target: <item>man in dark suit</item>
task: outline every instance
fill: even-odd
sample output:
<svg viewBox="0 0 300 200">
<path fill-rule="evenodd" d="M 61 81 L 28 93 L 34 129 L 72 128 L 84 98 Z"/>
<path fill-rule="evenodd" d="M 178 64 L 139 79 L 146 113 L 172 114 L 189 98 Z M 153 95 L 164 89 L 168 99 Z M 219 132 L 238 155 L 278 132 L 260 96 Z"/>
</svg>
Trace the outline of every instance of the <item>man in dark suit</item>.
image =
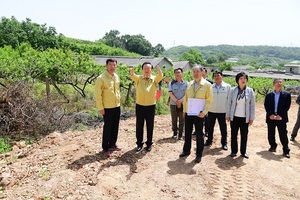
<svg viewBox="0 0 300 200">
<path fill-rule="evenodd" d="M 282 90 L 283 84 L 281 79 L 276 78 L 273 82 L 274 91 L 267 94 L 265 100 L 264 105 L 266 112 L 266 121 L 268 129 L 268 139 L 270 146 L 269 152 L 276 152 L 277 144 L 275 140 L 275 128 L 277 127 L 279 134 L 280 141 L 283 147 L 283 155 L 288 158 L 290 158 L 290 153 L 289 155 L 290 150 L 288 146 L 287 126 L 286 124 L 288 121 L 288 111 L 290 107 L 291 103 L 291 94 L 287 92 Z"/>
</svg>

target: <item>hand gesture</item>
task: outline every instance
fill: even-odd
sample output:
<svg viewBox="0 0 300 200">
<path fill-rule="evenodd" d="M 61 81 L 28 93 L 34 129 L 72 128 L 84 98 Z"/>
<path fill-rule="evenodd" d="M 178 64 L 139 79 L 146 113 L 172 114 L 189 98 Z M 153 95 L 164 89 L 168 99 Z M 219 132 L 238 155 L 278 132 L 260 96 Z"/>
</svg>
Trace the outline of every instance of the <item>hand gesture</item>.
<svg viewBox="0 0 300 200">
<path fill-rule="evenodd" d="M 161 69 L 157 64 L 156 68 L 159 73 L 162 73 Z"/>
<path fill-rule="evenodd" d="M 226 121 L 229 122 L 230 122 L 230 117 L 226 117 Z"/>
<path fill-rule="evenodd" d="M 134 73 L 134 67 L 131 67 L 130 72 L 131 77 Z"/>
<path fill-rule="evenodd" d="M 200 118 L 204 118 L 205 116 L 205 114 L 201 112 L 198 116 Z"/>
</svg>

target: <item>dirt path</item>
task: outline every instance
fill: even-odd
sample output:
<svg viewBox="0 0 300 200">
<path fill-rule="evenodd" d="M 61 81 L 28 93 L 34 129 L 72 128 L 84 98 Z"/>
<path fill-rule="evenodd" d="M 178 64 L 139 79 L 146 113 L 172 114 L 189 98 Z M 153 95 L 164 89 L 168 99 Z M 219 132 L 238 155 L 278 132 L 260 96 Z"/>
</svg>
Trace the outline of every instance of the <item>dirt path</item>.
<svg viewBox="0 0 300 200">
<path fill-rule="evenodd" d="M 296 142 L 290 142 L 291 158 L 288 159 L 282 156 L 282 151 L 278 136 L 276 137 L 279 145 L 275 153 L 268 152 L 267 131 L 265 121 L 265 113 L 262 105 L 258 103 L 254 125 L 250 128 L 247 151 L 251 158 L 245 159 L 239 155 L 234 158 L 229 157 L 230 149 L 227 151 L 221 150 L 219 130 L 216 126 L 214 141 L 211 147 L 205 147 L 202 161 L 198 164 L 194 163 L 195 153 L 194 149 L 188 158 L 178 158 L 183 146 L 183 142 L 170 138 L 172 134 L 171 130 L 170 115 L 156 116 L 154 139 L 154 145 L 151 152 L 142 151 L 138 153 L 134 152 L 135 142 L 135 117 L 121 122 L 118 144 L 123 147 L 122 151 L 113 153 L 109 159 L 105 159 L 99 149 L 101 142 L 100 134 L 102 129 L 79 132 L 52 133 L 38 143 L 31 146 L 22 148 L 14 147 L 14 151 L 4 158 L 3 154 L 0 161 L 1 183 L 8 184 L 7 189 L 1 192 L 2 199 L 87 199 L 221 199 L 300 199 L 300 142 L 300 138 L 296 138 Z M 293 102 L 289 115 L 291 121 L 288 125 L 289 135 L 296 118 L 297 105 Z M 196 147 L 194 140 L 192 148 Z"/>
</svg>

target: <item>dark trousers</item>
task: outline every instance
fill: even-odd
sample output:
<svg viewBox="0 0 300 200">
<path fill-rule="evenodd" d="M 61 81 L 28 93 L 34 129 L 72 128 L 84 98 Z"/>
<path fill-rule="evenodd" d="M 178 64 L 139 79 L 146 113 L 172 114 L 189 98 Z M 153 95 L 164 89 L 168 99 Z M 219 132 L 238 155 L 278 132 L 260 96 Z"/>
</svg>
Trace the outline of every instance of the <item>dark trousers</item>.
<svg viewBox="0 0 300 200">
<path fill-rule="evenodd" d="M 143 140 L 143 135 L 144 121 L 146 121 L 147 136 L 147 140 L 146 142 L 147 146 L 151 146 L 153 142 L 152 143 L 153 135 L 154 122 L 155 110 L 155 105 L 147 106 L 143 106 L 136 104 L 136 135 L 137 143 L 136 141 L 137 146 L 142 147 L 144 143 Z"/>
<path fill-rule="evenodd" d="M 180 109 L 179 107 L 178 109 L 177 105 L 170 105 L 171 116 L 172 122 L 172 130 L 175 136 L 179 130 L 179 136 L 182 136 L 184 124 L 183 113 L 183 104 Z M 178 126 L 177 124 L 178 122 Z"/>
<path fill-rule="evenodd" d="M 298 115 L 297 118 L 296 122 L 293 128 L 293 130 L 291 136 L 291 137 L 295 138 L 297 135 L 298 131 L 300 127 L 300 115 Z"/>
<path fill-rule="evenodd" d="M 275 128 L 277 127 L 279 135 L 280 141 L 283 147 L 283 152 L 286 154 L 288 154 L 290 150 L 288 146 L 288 142 L 287 129 L 286 123 L 282 122 L 282 121 L 273 120 L 267 123 L 268 131 L 268 140 L 271 147 L 272 148 L 276 148 L 277 146 L 277 145 L 275 137 Z"/>
<path fill-rule="evenodd" d="M 103 116 L 104 120 L 103 133 L 102 143 L 102 147 L 104 151 L 108 151 L 110 146 L 115 146 L 117 141 L 119 127 L 120 113 L 120 107 L 118 107 L 114 108 L 104 109 L 105 113 Z"/>
<path fill-rule="evenodd" d="M 214 128 L 215 124 L 217 118 L 219 124 L 221 135 L 221 144 L 224 145 L 222 146 L 227 145 L 227 130 L 226 117 L 226 113 L 217 113 L 209 112 L 208 115 L 209 126 L 208 127 L 208 137 L 207 141 L 211 143 L 213 140 L 213 139 Z"/>
<path fill-rule="evenodd" d="M 202 154 L 204 146 L 203 124 L 203 118 L 199 118 L 198 116 L 187 116 L 186 114 L 185 119 L 185 141 L 183 149 L 184 152 L 190 152 L 191 149 L 192 137 L 193 126 L 195 126 L 196 138 L 196 153 L 197 157 L 202 157 Z"/>
<path fill-rule="evenodd" d="M 241 154 L 245 154 L 246 152 L 247 143 L 248 133 L 248 129 L 249 123 L 246 123 L 246 118 L 240 117 L 234 117 L 233 121 L 230 122 L 231 130 L 231 152 L 236 154 L 238 151 L 238 146 L 237 139 L 239 129 L 241 137 L 240 140 L 240 146 L 241 144 L 240 150 Z"/>
<path fill-rule="evenodd" d="M 204 118 L 204 132 L 207 133 L 208 133 L 209 129 L 209 121 L 208 114 L 206 114 Z"/>
</svg>

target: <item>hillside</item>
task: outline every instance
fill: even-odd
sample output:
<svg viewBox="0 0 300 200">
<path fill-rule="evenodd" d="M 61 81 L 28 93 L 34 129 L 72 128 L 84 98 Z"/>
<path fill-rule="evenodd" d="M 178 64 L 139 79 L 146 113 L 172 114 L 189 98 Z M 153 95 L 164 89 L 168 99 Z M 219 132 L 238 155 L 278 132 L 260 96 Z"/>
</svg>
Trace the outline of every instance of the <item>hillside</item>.
<svg viewBox="0 0 300 200">
<path fill-rule="evenodd" d="M 191 48 L 198 50 L 206 60 L 211 56 L 217 56 L 225 53 L 228 57 L 234 57 L 239 58 L 241 64 L 248 64 L 252 62 L 260 64 L 269 65 L 273 63 L 279 65 L 283 63 L 295 60 L 300 60 L 300 47 L 289 47 L 267 46 L 245 46 L 223 45 L 219 45 L 215 46 L 209 45 L 211 46 L 193 46 L 189 47 L 185 46 L 179 46 L 173 47 L 163 52 L 163 56 L 169 57 L 174 60 L 178 60 L 180 56 L 183 52 L 187 52 Z"/>
</svg>

